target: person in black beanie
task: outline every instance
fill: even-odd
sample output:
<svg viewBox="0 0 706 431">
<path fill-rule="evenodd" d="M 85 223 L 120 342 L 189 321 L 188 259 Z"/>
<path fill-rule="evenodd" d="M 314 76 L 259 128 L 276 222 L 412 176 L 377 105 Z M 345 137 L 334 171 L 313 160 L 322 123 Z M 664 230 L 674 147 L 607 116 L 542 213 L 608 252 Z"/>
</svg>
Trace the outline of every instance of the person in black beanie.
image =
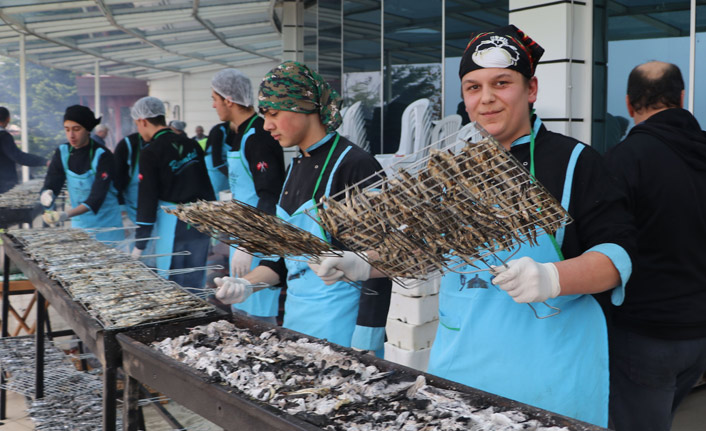
<svg viewBox="0 0 706 431">
<path fill-rule="evenodd" d="M 43 217 L 47 224 L 54 225 L 71 219 L 73 227 L 86 228 L 122 227 L 122 220 L 116 191 L 112 184 L 114 165 L 111 151 L 90 138 L 90 133 L 102 119 L 96 119 L 90 108 L 79 105 L 74 105 L 67 108 L 64 115 L 64 128 L 68 142 L 60 145 L 52 157 L 40 196 L 40 202 L 48 208 L 53 206 L 55 198 L 66 183 L 72 207 L 67 211 L 46 211 Z M 124 232 L 120 230 L 98 231 L 96 238 L 103 241 L 116 241 L 124 238 Z"/>
<path fill-rule="evenodd" d="M 492 258 L 443 274 L 439 295 L 439 325 L 431 350 L 427 372 L 460 383 L 604 427 L 608 425 L 608 402 L 609 392 L 607 323 L 601 304 L 612 300 L 617 306 L 622 300 L 630 273 L 635 231 L 621 194 L 616 191 L 598 152 L 574 139 L 548 130 L 530 106 L 537 100 L 538 81 L 534 73 L 544 50 L 517 27 L 511 25 L 472 35 L 461 62 L 459 73 L 465 106 L 470 118 L 484 128 L 542 184 L 570 214 L 574 222 L 550 233 L 535 227 L 540 234 L 535 245 L 518 244 L 510 250 L 496 249 Z M 321 264 L 318 274 L 324 280 L 346 279 L 359 281 L 382 275 L 354 253 L 344 252 L 341 257 L 326 257 Z M 487 264 L 493 265 L 493 271 L 466 275 Z"/>
</svg>

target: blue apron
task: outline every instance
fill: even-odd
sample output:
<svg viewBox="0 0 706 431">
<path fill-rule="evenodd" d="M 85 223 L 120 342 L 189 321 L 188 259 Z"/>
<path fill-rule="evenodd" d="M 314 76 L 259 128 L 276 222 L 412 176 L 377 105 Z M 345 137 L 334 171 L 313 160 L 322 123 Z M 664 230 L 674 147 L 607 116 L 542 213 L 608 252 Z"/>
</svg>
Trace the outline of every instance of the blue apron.
<svg viewBox="0 0 706 431">
<path fill-rule="evenodd" d="M 136 165 L 132 166 L 132 147 L 128 137 L 124 137 L 127 144 L 128 154 L 127 162 L 130 174 L 130 180 L 123 194 L 125 202 L 125 209 L 131 221 L 135 224 L 136 220 L 138 198 L 139 180 L 139 161 L 140 155 L 139 151 L 143 148 L 143 142 L 141 137 L 138 137 L 138 144 L 139 148 L 135 164 Z"/>
<path fill-rule="evenodd" d="M 83 203 L 89 197 L 95 178 L 98 162 L 105 149 L 99 147 L 91 157 L 91 168 L 83 174 L 76 174 L 69 169 L 68 161 L 71 150 L 70 144 L 61 144 L 60 149 L 62 164 L 66 175 L 67 187 L 70 197 L 71 206 L 74 208 Z M 88 229 L 99 228 L 123 227 L 120 208 L 117 197 L 117 193 L 112 183 L 98 212 L 94 213 L 92 209 L 71 219 L 72 227 Z M 114 230 L 116 231 L 96 232 L 96 239 L 100 241 L 119 241 L 125 239 L 125 234 L 123 230 Z M 89 142 L 91 154 L 94 150 L 94 141 Z"/>
<path fill-rule="evenodd" d="M 601 426 L 607 426 L 609 385 L 607 329 L 604 315 L 597 301 L 590 295 L 568 295 L 546 300 L 547 304 L 562 309 L 558 315 L 540 320 L 526 304 L 518 304 L 505 292 L 490 283 L 491 275 L 488 271 L 475 274 L 448 273 L 442 278 L 439 302 L 440 323 L 432 348 L 428 372 L 476 388 Z M 563 259 L 560 249 L 564 232 L 563 226 L 554 237 L 548 233 L 537 237 L 538 246 L 520 245 L 521 250 L 514 257 L 528 256 L 538 262 L 554 262 Z M 576 144 L 567 169 L 561 205 L 568 210 L 574 169 L 583 145 Z M 539 315 L 549 315 L 555 311 L 541 303 L 533 303 Z M 497 265 L 508 259 L 513 250 L 496 252 L 497 260 L 491 263 Z M 471 271 L 475 268 L 467 267 L 461 270 Z M 531 154 L 533 162 L 533 144 Z"/>
<path fill-rule="evenodd" d="M 172 256 L 167 254 L 173 253 L 175 234 L 178 218 L 174 215 L 166 213 L 161 207 L 173 208 L 177 207 L 175 203 L 159 200 L 155 222 L 152 235 L 158 237 L 158 239 L 153 240 L 155 249 L 154 253 L 162 256 L 156 257 L 156 268 L 166 271 L 171 269 L 171 264 Z M 174 133 L 169 130 L 165 130 L 156 134 L 152 139 L 154 141 L 156 138 L 165 133 Z M 170 277 L 165 273 L 160 273 L 165 279 Z"/>
<path fill-rule="evenodd" d="M 288 286 L 283 327 L 297 331 L 347 347 L 351 347 L 351 342 L 357 319 L 360 295 L 360 291 L 348 283 L 340 282 L 328 286 L 309 268 L 306 257 L 300 257 L 295 260 L 285 259 L 288 272 Z M 341 136 L 337 135 L 319 177 L 311 200 L 305 203 L 291 215 L 278 206 L 277 209 L 279 217 L 324 240 L 330 241 L 325 231 L 308 215 L 303 211 L 317 208 L 314 199 L 324 173 Z M 347 148 L 341 155 L 334 165 L 326 187 L 325 195 L 329 197 L 333 177 L 340 163 L 351 148 Z"/>
<path fill-rule="evenodd" d="M 230 191 L 233 198 L 252 206 L 256 207 L 259 200 L 245 154 L 245 146 L 248 138 L 255 133 L 255 129 L 251 128 L 252 124 L 258 117 L 254 116 L 246 127 L 244 135 L 241 140 L 240 150 L 227 152 Z M 261 317 L 268 317 L 277 316 L 281 289 L 264 289 L 253 294 L 245 301 L 239 304 L 233 304 L 233 308 L 243 311 L 251 315 Z M 261 259 L 257 255 L 253 257 L 251 270 L 258 266 Z M 230 251 L 230 262 L 236 249 L 231 246 Z"/>
<path fill-rule="evenodd" d="M 217 200 L 220 191 L 225 190 L 229 188 L 228 181 L 228 177 L 221 172 L 218 168 L 214 166 L 213 159 L 213 150 L 212 146 L 209 146 L 205 153 L 205 158 L 204 156 L 207 171 Z M 222 143 L 222 151 L 223 159 L 226 159 L 227 149 L 230 147 L 226 144 L 227 131 L 224 125 L 219 126 L 223 134 Z"/>
</svg>

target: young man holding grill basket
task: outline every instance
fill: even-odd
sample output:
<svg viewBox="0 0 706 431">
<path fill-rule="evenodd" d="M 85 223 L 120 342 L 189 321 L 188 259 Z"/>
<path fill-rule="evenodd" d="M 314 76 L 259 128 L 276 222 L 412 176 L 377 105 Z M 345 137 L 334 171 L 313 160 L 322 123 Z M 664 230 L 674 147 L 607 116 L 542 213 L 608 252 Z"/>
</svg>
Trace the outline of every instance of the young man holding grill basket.
<svg viewBox="0 0 706 431">
<path fill-rule="evenodd" d="M 332 240 L 311 217 L 316 215 L 317 204 L 322 196 L 331 196 L 351 185 L 368 178 L 372 182 L 378 177 L 372 176 L 382 168 L 373 157 L 335 132 L 342 120 L 339 110 L 342 99 L 318 74 L 305 65 L 289 61 L 276 67 L 266 75 L 260 86 L 259 107 L 264 116 L 264 127 L 282 147 L 299 147 L 300 153 L 290 166 L 277 207 L 277 214 L 285 220 L 327 241 Z M 315 337 L 327 339 L 343 346 L 381 352 L 384 344 L 384 329 L 389 303 L 391 283 L 387 280 L 373 280 L 365 283 L 365 291 L 375 290 L 379 295 L 363 295 L 361 288 L 342 281 L 328 286 L 308 267 L 306 256 L 299 259 L 280 259 L 275 262 L 263 260 L 254 270 L 240 278 L 227 277 L 216 281 L 219 286 L 216 297 L 226 303 L 241 303 L 255 290 L 250 285 L 261 281 L 275 286 L 286 281 L 287 293 L 283 326 Z"/>
<path fill-rule="evenodd" d="M 495 267 L 493 271 L 478 274 L 482 282 L 464 284 L 459 273 L 448 273 L 442 279 L 439 310 L 440 321 L 429 364 L 430 373 L 542 408 L 602 426 L 608 425 L 609 370 L 607 325 L 602 305 L 622 303 L 624 287 L 631 273 L 631 254 L 634 244 L 634 231 L 622 197 L 614 189 L 598 153 L 574 139 L 549 131 L 531 109 L 538 92 L 538 82 L 534 72 L 544 49 L 513 25 L 473 34 L 462 58 L 459 72 L 465 106 L 470 117 L 498 140 L 568 211 L 574 222 L 561 228 L 553 235 L 549 233 L 537 237 L 538 245 L 521 244 L 520 250 L 497 251 L 489 263 Z M 329 283 L 341 279 L 363 280 L 382 275 L 354 253 L 347 253 L 342 257 L 325 258 L 317 269 L 320 276 Z"/>
<path fill-rule="evenodd" d="M 250 79 L 237 69 L 228 68 L 217 72 L 211 81 L 213 105 L 221 121 L 225 121 L 233 133 L 226 135 L 232 138 L 227 142 L 226 162 L 222 169 L 227 174 L 229 187 L 233 198 L 270 214 L 276 214 L 276 206 L 284 180 L 284 158 L 282 148 L 263 127 L 265 122 L 256 112 L 254 108 L 252 87 Z M 232 305 L 233 309 L 275 324 L 279 306 L 280 289 L 265 289 L 255 293 L 242 303 Z M 230 248 L 230 276 L 241 277 L 259 265 L 260 257 L 254 257 L 246 248 Z"/>
</svg>

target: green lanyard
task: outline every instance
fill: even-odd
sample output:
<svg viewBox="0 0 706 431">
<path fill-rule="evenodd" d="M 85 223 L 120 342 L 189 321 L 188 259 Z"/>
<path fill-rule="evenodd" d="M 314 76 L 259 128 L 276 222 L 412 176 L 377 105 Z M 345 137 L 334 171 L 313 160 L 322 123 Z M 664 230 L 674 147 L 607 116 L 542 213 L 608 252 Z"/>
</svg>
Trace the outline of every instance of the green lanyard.
<svg viewBox="0 0 706 431">
<path fill-rule="evenodd" d="M 535 174 L 535 161 L 534 157 L 535 147 L 535 133 L 533 125 L 531 125 L 530 142 L 530 174 L 533 179 L 537 181 Z M 565 260 L 564 256 L 558 243 L 554 235 L 549 232 L 546 232 L 550 239 L 561 261 Z M 530 119 L 534 114 L 534 110 L 531 111 Z M 537 210 L 541 212 L 541 207 Z"/>
<path fill-rule="evenodd" d="M 336 148 L 340 138 L 340 135 L 337 134 L 333 144 L 328 154 L 322 169 L 321 173 L 318 178 L 315 187 L 314 191 L 312 195 L 312 200 L 315 206 L 316 205 L 315 196 L 317 192 L 319 187 L 325 171 L 333 154 L 333 153 Z"/>
<path fill-rule="evenodd" d="M 259 115 L 255 114 L 246 127 L 243 133 L 243 136 L 248 132 L 251 127 L 253 123 L 258 117 L 258 116 Z"/>
<path fill-rule="evenodd" d="M 174 133 L 173 130 L 169 129 L 163 129 L 157 133 L 152 137 L 152 141 L 165 134 L 166 133 Z"/>
</svg>

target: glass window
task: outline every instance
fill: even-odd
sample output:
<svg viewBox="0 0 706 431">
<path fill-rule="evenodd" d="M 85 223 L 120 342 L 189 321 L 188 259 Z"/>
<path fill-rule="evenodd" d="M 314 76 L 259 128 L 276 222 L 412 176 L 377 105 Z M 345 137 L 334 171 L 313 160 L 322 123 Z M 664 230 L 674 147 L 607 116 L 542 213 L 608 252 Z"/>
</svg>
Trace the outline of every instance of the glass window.
<svg viewBox="0 0 706 431">
<path fill-rule="evenodd" d="M 340 0 L 318 0 L 318 12 L 319 16 L 318 25 L 318 71 L 326 81 L 327 80 L 340 94 L 342 89 L 341 85 L 342 63 L 342 45 L 341 36 L 342 6 Z"/>
<path fill-rule="evenodd" d="M 605 151 L 619 142 L 634 124 L 628 113 L 625 100 L 628 75 L 635 66 L 648 61 L 657 60 L 676 64 L 681 70 L 688 86 L 689 54 L 689 27 L 690 1 L 642 0 L 638 1 L 618 0 L 610 2 L 607 11 L 606 37 L 608 50 L 605 94 L 606 94 L 605 128 L 603 140 L 593 137 L 593 145 L 600 151 Z"/>
<path fill-rule="evenodd" d="M 703 4 L 696 7 L 696 37 L 695 60 L 695 82 L 694 87 L 695 91 L 694 102 L 694 114 L 702 128 L 706 128 L 706 83 L 703 78 L 706 74 L 706 5 Z M 688 71 L 683 71 L 684 79 L 688 81 Z"/>
<path fill-rule="evenodd" d="M 401 120 L 404 109 L 415 100 L 425 98 L 430 99 L 433 113 L 432 118 L 439 119 L 441 114 L 441 1 L 414 2 L 403 0 L 385 0 L 384 74 L 383 89 L 385 107 L 383 121 L 383 153 L 393 153 L 398 149 L 401 129 Z"/>
<path fill-rule="evenodd" d="M 372 153 L 380 153 L 381 131 L 380 115 L 381 89 L 380 59 L 381 45 L 381 11 L 380 2 L 372 2 L 365 0 L 345 0 L 343 4 L 343 44 L 344 48 L 343 57 L 343 81 L 342 85 L 344 101 L 344 107 L 349 107 L 360 100 L 366 120 L 366 131 Z"/>
</svg>

